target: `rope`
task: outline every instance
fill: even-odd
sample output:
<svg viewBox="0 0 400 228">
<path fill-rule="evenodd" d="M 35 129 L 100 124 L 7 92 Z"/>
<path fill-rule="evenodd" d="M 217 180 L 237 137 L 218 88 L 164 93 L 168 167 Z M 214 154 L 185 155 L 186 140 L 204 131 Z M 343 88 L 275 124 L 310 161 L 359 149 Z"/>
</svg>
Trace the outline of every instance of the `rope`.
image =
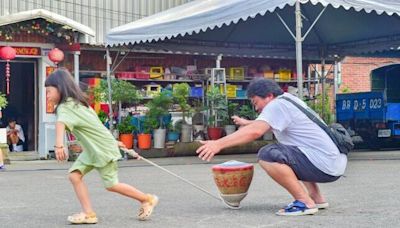
<svg viewBox="0 0 400 228">
<path fill-rule="evenodd" d="M 219 197 L 201 187 L 186 179 L 168 170 L 149 160 L 141 156 L 136 152 L 134 150 L 130 149 L 121 148 L 123 151 L 127 153 L 133 157 L 140 159 L 160 169 L 177 178 L 188 184 L 201 191 L 205 193 L 213 198 L 218 200 L 219 201 L 223 200 Z"/>
</svg>

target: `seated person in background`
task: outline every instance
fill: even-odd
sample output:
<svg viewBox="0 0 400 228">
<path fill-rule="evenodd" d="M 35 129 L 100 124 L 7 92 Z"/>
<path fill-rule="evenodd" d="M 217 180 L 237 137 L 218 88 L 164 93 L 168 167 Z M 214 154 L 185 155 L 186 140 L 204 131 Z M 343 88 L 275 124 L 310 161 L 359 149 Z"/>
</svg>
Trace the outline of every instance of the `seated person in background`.
<svg viewBox="0 0 400 228">
<path fill-rule="evenodd" d="M 17 152 L 23 151 L 23 144 L 25 141 L 25 139 L 22 127 L 18 124 L 17 124 L 15 119 L 14 118 L 10 118 L 8 122 L 8 125 L 6 129 L 7 131 L 7 142 L 10 147 L 10 151 Z"/>
</svg>

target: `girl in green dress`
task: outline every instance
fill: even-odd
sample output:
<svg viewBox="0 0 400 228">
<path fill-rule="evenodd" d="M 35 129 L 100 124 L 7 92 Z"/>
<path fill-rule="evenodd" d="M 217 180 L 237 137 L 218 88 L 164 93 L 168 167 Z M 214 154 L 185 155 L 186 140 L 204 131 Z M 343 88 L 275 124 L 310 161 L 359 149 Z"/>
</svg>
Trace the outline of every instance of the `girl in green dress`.
<svg viewBox="0 0 400 228">
<path fill-rule="evenodd" d="M 46 94 L 47 99 L 57 105 L 56 108 L 56 138 L 55 147 L 56 160 L 61 161 L 67 159 L 67 154 L 64 147 L 64 136 L 65 130 L 70 131 L 78 140 L 83 148 L 83 152 L 77 159 L 69 170 L 69 177 L 82 208 L 82 212 L 68 217 L 68 221 L 74 224 L 90 224 L 97 223 L 97 217 L 91 205 L 87 188 L 83 180 L 84 176 L 93 169 L 98 171 L 107 190 L 111 192 L 115 192 L 139 201 L 141 205 L 138 216 L 138 220 L 147 220 L 158 202 L 158 197 L 150 194 L 146 194 L 127 184 L 118 182 L 118 166 L 117 162 L 121 157 L 119 147 L 126 147 L 120 142 L 116 141 L 107 128 L 100 122 L 95 111 L 91 108 L 85 95 L 75 83 L 71 74 L 65 69 L 58 69 L 45 80 Z"/>
</svg>

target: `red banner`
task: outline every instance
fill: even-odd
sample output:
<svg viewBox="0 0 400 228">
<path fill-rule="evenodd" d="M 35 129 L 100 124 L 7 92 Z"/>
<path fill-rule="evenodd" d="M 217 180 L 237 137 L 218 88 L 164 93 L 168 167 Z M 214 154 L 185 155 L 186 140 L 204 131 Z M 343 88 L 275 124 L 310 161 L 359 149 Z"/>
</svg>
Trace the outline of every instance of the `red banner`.
<svg viewBox="0 0 400 228">
<path fill-rule="evenodd" d="M 41 54 L 41 49 L 37 47 L 13 47 L 16 51 L 16 55 L 21 55 L 36 56 L 40 56 Z"/>
<path fill-rule="evenodd" d="M 55 112 L 55 104 L 53 102 L 49 101 L 48 100 L 46 95 L 46 113 L 50 113 L 51 114 Z M 53 72 L 58 68 L 55 67 L 47 66 L 46 69 L 46 78 Z"/>
</svg>

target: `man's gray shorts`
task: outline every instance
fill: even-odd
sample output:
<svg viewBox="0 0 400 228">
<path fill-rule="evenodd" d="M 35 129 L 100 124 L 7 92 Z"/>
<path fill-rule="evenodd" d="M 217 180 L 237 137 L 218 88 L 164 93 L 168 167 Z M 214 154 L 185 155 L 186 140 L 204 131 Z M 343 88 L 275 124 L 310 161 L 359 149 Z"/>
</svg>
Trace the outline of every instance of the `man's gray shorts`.
<svg viewBox="0 0 400 228">
<path fill-rule="evenodd" d="M 294 172 L 299 180 L 309 182 L 325 183 L 330 182 L 336 181 L 341 176 L 332 176 L 327 174 L 323 172 L 313 165 L 303 153 L 295 146 L 284 145 L 280 143 L 267 145 L 263 147 L 259 150 L 258 155 L 259 160 L 270 162 L 275 162 L 288 165 Z"/>
</svg>

